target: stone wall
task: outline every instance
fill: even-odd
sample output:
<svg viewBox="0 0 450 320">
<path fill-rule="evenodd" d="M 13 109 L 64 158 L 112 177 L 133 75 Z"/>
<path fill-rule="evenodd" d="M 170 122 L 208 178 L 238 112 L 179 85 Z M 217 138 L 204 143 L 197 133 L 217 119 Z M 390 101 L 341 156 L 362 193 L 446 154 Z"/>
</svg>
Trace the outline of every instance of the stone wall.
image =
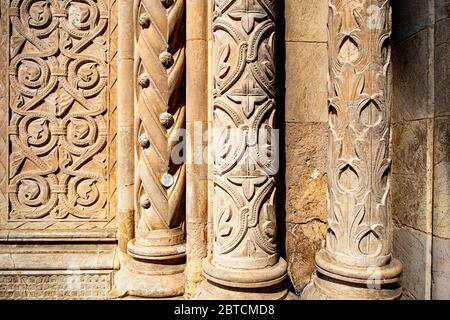
<svg viewBox="0 0 450 320">
<path fill-rule="evenodd" d="M 396 0 L 393 4 L 393 92 L 391 113 L 392 121 L 392 151 L 391 208 L 395 223 L 394 246 L 395 256 L 402 261 L 404 268 L 402 284 L 405 290 L 404 297 L 420 299 L 429 298 L 448 298 L 449 264 L 449 177 L 449 117 L 450 113 L 448 96 L 449 80 L 449 0 L 416 1 Z M 327 117 L 326 88 L 328 67 L 326 26 L 328 13 L 328 0 L 306 1 L 286 0 L 284 6 L 284 51 L 280 58 L 283 62 L 285 71 L 285 131 L 283 136 L 285 145 L 285 185 L 281 186 L 285 208 L 285 242 L 289 276 L 295 291 L 298 295 L 309 281 L 314 269 L 314 256 L 325 237 L 326 227 L 326 199 L 327 195 L 326 174 L 328 131 Z"/>
<path fill-rule="evenodd" d="M 282 134 L 285 150 L 284 184 L 280 185 L 283 198 L 280 206 L 285 208 L 285 215 L 281 218 L 285 219 L 285 238 L 286 256 L 288 263 L 288 273 L 295 292 L 299 294 L 308 283 L 314 270 L 314 257 L 325 237 L 327 214 L 326 200 L 327 194 L 327 179 L 326 174 L 328 138 L 327 89 L 328 60 L 327 55 L 327 30 L 328 0 L 308 1 L 286 0 L 284 4 L 284 39 L 279 39 L 286 50 L 280 54 L 280 69 L 284 64 L 285 78 L 285 88 L 279 88 L 279 95 L 284 94 L 285 114 L 284 132 Z"/>
<path fill-rule="evenodd" d="M 450 247 L 449 182 L 450 168 L 449 125 L 450 121 L 449 92 L 449 60 L 450 22 L 449 18 L 450 2 L 446 0 L 414 1 L 398 0 L 393 2 L 393 102 L 391 111 L 392 123 L 392 174 L 391 187 L 392 211 L 395 223 L 394 244 L 395 255 L 402 261 L 404 269 L 402 282 L 405 298 L 420 299 L 441 299 L 450 297 L 448 282 L 450 278 Z"/>
</svg>

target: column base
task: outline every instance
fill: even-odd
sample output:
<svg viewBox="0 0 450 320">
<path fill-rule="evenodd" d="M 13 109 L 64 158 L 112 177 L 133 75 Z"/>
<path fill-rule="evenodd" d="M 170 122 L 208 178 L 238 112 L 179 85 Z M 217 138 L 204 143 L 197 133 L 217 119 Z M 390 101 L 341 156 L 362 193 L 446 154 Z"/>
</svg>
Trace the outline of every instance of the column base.
<svg viewBox="0 0 450 320">
<path fill-rule="evenodd" d="M 304 290 L 302 296 L 302 300 L 392 300 L 399 299 L 402 293 L 402 289 L 398 282 L 402 271 L 402 264 L 396 259 L 392 259 L 388 265 L 380 267 L 373 267 L 365 268 L 343 265 L 338 263 L 330 258 L 326 250 L 322 249 L 316 256 L 316 261 L 317 275 L 314 279 Z"/>
<path fill-rule="evenodd" d="M 196 298 L 200 300 L 283 300 L 287 295 L 288 291 L 285 282 L 287 265 L 284 259 L 280 258 L 279 262 L 273 266 L 268 268 L 251 270 L 243 269 L 231 269 L 214 264 L 210 255 L 203 261 L 203 274 L 205 278 L 200 291 Z"/>
<path fill-rule="evenodd" d="M 121 262 L 121 268 L 116 274 L 114 278 L 114 287 L 110 294 L 110 298 L 121 298 L 129 296 L 148 298 L 164 298 L 175 297 L 184 295 L 185 287 L 185 245 L 153 247 L 138 247 L 134 246 L 134 242 L 130 241 L 128 247 L 128 255 Z"/>
</svg>

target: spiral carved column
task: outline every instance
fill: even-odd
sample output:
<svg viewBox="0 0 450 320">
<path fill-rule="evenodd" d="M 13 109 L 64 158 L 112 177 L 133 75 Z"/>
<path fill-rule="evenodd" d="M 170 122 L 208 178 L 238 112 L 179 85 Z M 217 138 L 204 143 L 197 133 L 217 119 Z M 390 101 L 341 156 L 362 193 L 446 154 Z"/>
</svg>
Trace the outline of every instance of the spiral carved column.
<svg viewBox="0 0 450 320">
<path fill-rule="evenodd" d="M 135 177 L 135 199 L 136 209 L 135 238 L 128 242 L 127 250 L 130 258 L 127 264 L 127 281 L 120 281 L 124 284 L 122 290 L 131 295 L 149 297 L 166 297 L 182 295 L 184 291 L 185 245 L 185 219 L 184 206 L 185 166 L 183 158 L 172 157 L 176 146 L 180 141 L 180 134 L 185 124 L 184 77 L 185 54 L 184 29 L 184 0 L 135 0 L 135 17 L 135 123 L 136 143 L 135 152 L 136 158 Z"/>
<path fill-rule="evenodd" d="M 389 211 L 389 179 L 390 173 L 389 138 L 390 81 L 391 83 L 390 63 L 391 8 L 388 0 L 329 0 L 329 120 L 330 132 L 328 177 L 329 201 L 328 231 L 326 245 L 316 256 L 317 276 L 312 284 L 305 289 L 303 299 L 397 299 L 401 294 L 401 289 L 397 282 L 402 270 L 401 263 L 392 257 L 392 236 L 391 215 Z"/>
<path fill-rule="evenodd" d="M 286 262 L 278 256 L 276 242 L 276 218 L 275 203 L 278 141 L 274 138 L 276 105 L 275 100 L 275 0 L 215 0 L 213 18 L 213 68 L 214 86 L 213 91 L 214 169 L 214 202 L 213 209 L 214 233 L 213 254 L 204 260 L 203 271 L 206 280 L 201 294 L 201 298 L 242 299 L 281 299 L 285 297 L 286 291 L 283 281 L 286 276 Z"/>
</svg>

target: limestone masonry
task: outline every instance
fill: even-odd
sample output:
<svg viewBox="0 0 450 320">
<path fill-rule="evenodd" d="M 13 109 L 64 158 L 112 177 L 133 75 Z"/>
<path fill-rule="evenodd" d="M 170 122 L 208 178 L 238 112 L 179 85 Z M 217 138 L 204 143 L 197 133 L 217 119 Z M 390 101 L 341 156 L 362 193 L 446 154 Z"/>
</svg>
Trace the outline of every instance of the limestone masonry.
<svg viewBox="0 0 450 320">
<path fill-rule="evenodd" d="M 245 300 L 350 299 L 450 299 L 450 2 L 446 0 L 0 0 L 0 232 L 0 299 L 241 299 Z"/>
</svg>

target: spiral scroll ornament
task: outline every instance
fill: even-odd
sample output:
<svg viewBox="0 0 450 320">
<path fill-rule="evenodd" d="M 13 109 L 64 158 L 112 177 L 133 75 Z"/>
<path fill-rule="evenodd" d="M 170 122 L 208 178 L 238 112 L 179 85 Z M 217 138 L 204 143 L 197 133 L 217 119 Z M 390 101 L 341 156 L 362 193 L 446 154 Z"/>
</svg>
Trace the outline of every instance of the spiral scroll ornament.
<svg viewBox="0 0 450 320">
<path fill-rule="evenodd" d="M 9 88 L 8 133 L 10 147 L 9 151 L 8 186 L 9 206 L 8 221 L 19 225 L 35 221 L 48 228 L 52 223 L 69 222 L 82 226 L 88 223 L 102 222 L 105 226 L 111 219 L 108 207 L 109 174 L 110 170 L 109 133 L 111 126 L 109 122 L 109 29 L 110 9 L 106 0 L 49 0 L 43 1 L 11 0 L 8 8 L 9 22 L 9 71 L 8 84 Z"/>
</svg>

